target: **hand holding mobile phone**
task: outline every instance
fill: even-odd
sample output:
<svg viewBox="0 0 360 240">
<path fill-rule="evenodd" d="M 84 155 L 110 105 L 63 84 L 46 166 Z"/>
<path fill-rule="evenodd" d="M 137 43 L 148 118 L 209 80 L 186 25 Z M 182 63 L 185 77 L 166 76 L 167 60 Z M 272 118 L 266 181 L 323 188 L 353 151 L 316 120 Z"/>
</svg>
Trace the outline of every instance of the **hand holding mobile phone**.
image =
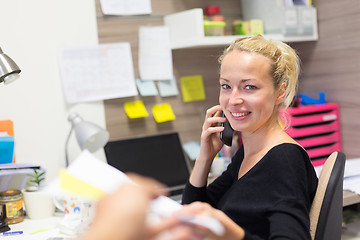
<svg viewBox="0 0 360 240">
<path fill-rule="evenodd" d="M 225 127 L 223 128 L 225 129 L 221 132 L 220 133 L 220 138 L 222 142 L 228 146 L 230 146 L 232 145 L 233 131 L 233 130 L 228 120 L 226 118 L 226 122 L 221 123 L 221 126 Z M 222 117 L 225 117 L 225 115 L 226 114 L 222 113 Z"/>
</svg>

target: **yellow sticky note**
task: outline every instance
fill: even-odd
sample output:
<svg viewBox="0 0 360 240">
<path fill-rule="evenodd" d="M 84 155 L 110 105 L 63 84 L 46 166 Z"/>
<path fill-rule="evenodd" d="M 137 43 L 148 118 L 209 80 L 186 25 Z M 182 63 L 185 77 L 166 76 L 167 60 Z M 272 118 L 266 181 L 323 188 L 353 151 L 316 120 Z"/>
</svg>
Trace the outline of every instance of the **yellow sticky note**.
<svg viewBox="0 0 360 240">
<path fill-rule="evenodd" d="M 204 100 L 206 99 L 205 92 L 202 77 L 201 75 L 196 75 L 192 76 L 189 76 L 181 77 L 181 87 L 183 99 L 184 102 L 188 102 Z"/>
<path fill-rule="evenodd" d="M 100 199 L 100 198 L 106 194 L 105 192 L 100 189 L 93 186 L 75 177 L 70 174 L 64 169 L 62 169 L 59 174 L 60 178 L 60 185 L 61 189 L 75 196 L 87 199 L 91 201 L 95 201 Z"/>
<path fill-rule="evenodd" d="M 177 119 L 176 118 L 175 114 L 174 114 L 170 104 L 166 103 L 162 103 L 164 104 L 157 104 L 153 106 L 152 111 L 156 122 L 159 123 L 165 122 L 167 121 L 171 121 L 175 119 Z"/>
<path fill-rule="evenodd" d="M 147 117 L 148 115 L 148 113 L 142 101 L 135 101 L 133 102 L 126 102 L 124 105 L 124 107 L 125 111 L 129 118 L 133 119 L 134 118 L 138 118 Z"/>
</svg>

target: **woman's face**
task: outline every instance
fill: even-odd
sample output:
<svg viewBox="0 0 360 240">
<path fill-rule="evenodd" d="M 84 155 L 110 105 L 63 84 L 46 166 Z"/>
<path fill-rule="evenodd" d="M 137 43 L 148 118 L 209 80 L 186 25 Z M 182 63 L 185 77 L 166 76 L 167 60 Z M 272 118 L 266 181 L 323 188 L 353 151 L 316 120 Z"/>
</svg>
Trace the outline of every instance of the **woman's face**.
<svg viewBox="0 0 360 240">
<path fill-rule="evenodd" d="M 225 114 L 234 130 L 238 131 L 251 133 L 266 127 L 271 127 L 277 114 L 277 110 L 276 106 L 283 100 L 278 91 L 275 90 L 273 80 L 270 74 L 271 63 L 268 58 L 260 54 L 241 51 L 237 50 L 233 50 L 224 57 L 221 65 L 220 74 L 220 92 L 219 101 Z"/>
</svg>

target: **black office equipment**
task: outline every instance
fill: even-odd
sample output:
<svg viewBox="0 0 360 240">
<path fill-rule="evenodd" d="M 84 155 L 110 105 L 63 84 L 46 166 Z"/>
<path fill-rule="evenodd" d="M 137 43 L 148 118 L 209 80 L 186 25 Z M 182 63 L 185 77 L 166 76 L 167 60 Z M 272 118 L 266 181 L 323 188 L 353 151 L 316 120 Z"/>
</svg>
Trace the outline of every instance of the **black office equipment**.
<svg viewBox="0 0 360 240">
<path fill-rule="evenodd" d="M 184 187 L 189 178 L 190 172 L 188 162 L 184 154 L 182 146 L 179 138 L 178 133 L 165 133 L 167 134 L 154 135 L 127 139 L 123 139 L 110 141 L 105 145 L 104 149 L 108 164 L 124 172 L 132 172 L 153 178 L 163 183 L 169 187 L 170 194 L 173 199 L 177 200 L 181 194 Z"/>
</svg>

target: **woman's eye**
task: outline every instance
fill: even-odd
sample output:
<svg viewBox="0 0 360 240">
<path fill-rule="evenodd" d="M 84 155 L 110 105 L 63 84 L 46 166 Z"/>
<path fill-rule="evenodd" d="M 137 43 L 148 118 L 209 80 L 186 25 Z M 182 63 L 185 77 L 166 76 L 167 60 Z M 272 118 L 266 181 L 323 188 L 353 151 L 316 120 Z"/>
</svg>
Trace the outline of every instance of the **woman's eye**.
<svg viewBox="0 0 360 240">
<path fill-rule="evenodd" d="M 221 84 L 221 88 L 224 89 L 230 89 L 231 87 L 227 84 Z"/>
<path fill-rule="evenodd" d="M 252 85 L 247 85 L 246 84 L 245 89 L 249 90 L 253 90 L 258 88 L 257 87 Z"/>
</svg>

